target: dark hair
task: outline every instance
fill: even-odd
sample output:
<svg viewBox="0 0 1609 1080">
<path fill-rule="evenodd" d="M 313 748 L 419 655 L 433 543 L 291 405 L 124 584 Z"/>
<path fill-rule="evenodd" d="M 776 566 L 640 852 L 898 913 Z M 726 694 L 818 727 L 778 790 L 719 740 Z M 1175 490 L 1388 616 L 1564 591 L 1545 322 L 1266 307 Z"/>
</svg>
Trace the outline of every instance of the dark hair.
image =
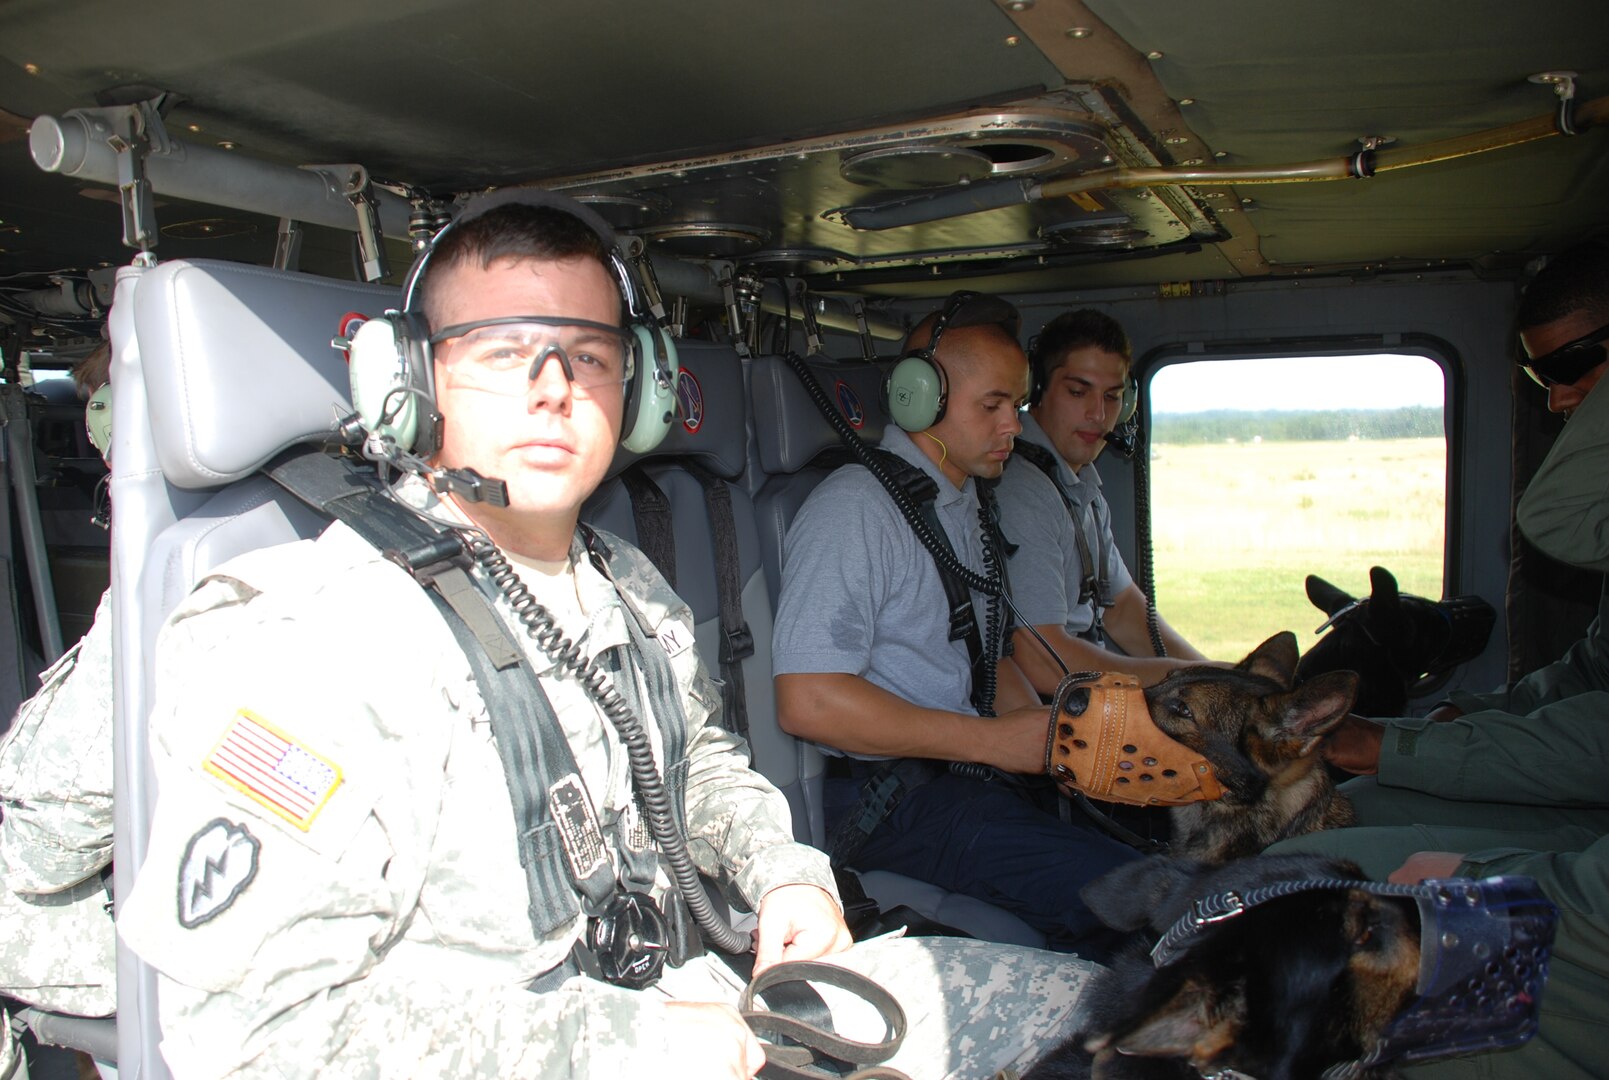
<svg viewBox="0 0 1609 1080">
<path fill-rule="evenodd" d="M 1118 355 L 1128 364 L 1132 359 L 1130 342 L 1121 324 L 1109 315 L 1094 309 L 1080 309 L 1059 315 L 1045 325 L 1030 345 L 1030 356 L 1040 380 L 1048 380 L 1050 374 L 1061 365 L 1070 351 L 1089 346 Z"/>
<path fill-rule="evenodd" d="M 578 257 L 596 259 L 615 281 L 605 241 L 592 227 L 573 215 L 555 207 L 508 203 L 494 207 L 460 225 L 453 225 L 433 249 L 418 286 L 428 323 L 430 311 L 430 283 L 447 269 L 474 262 L 485 270 L 499 259 L 561 260 Z"/>
<path fill-rule="evenodd" d="M 1588 312 L 1600 320 L 1609 321 L 1609 242 L 1591 241 L 1567 249 L 1550 259 L 1525 290 L 1518 309 L 1517 324 L 1523 330 L 1553 322 L 1579 311 Z"/>
<path fill-rule="evenodd" d="M 79 395 L 86 398 L 109 382 L 109 373 L 111 357 L 111 344 L 104 341 L 86 356 L 75 364 L 71 370 L 71 375 Z"/>
</svg>

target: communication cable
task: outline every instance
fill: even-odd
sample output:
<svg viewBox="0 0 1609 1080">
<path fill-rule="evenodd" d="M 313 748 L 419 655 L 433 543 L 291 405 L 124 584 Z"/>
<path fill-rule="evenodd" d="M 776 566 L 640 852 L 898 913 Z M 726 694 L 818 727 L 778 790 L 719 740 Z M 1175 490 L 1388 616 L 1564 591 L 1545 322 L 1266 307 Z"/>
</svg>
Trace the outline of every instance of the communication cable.
<svg viewBox="0 0 1609 1080">
<path fill-rule="evenodd" d="M 572 674 L 616 730 L 626 750 L 633 781 L 649 823 L 673 879 L 692 916 L 713 946 L 726 953 L 739 954 L 752 950 L 751 937 L 733 928 L 715 911 L 698 878 L 683 835 L 675 823 L 669 797 L 652 754 L 650 741 L 640 721 L 608 681 L 608 677 L 569 639 L 564 637 L 551 613 L 535 599 L 498 547 L 480 529 L 459 529 L 471 557 L 477 561 L 508 602 L 530 638 L 549 659 Z"/>
</svg>

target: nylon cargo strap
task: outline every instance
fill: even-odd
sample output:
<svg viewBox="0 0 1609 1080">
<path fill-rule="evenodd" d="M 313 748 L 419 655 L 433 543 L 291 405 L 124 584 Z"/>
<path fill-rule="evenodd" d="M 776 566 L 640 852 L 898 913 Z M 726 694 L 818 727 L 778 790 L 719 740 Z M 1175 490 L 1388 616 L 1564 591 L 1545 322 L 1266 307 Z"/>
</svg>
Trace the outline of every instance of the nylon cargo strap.
<svg viewBox="0 0 1609 1080">
<path fill-rule="evenodd" d="M 719 662 L 723 684 L 724 728 L 745 739 L 749 736 L 743 661 L 755 653 L 753 635 L 744 617 L 741 598 L 741 565 L 736 525 L 728 482 L 689 460 L 684 466 L 703 488 L 712 537 L 720 631 Z"/>
<path fill-rule="evenodd" d="M 1101 635 L 1102 609 L 1114 604 L 1106 546 L 1102 543 L 1098 556 L 1093 552 L 1077 507 L 1063 489 L 1058 478 L 1057 462 L 1051 452 L 1034 443 L 1018 438 L 1012 451 L 1037 467 L 1052 482 L 1070 517 L 1083 571 L 1078 599 L 1080 605 L 1093 603 L 1093 620 L 1090 632 Z M 1097 522 L 1097 512 L 1093 503 L 1088 511 L 1091 524 Z"/>
<path fill-rule="evenodd" d="M 676 586 L 676 550 L 671 509 L 668 499 L 640 462 L 622 472 L 619 477 L 628 494 L 631 505 L 638 546 L 674 590 Z"/>
</svg>

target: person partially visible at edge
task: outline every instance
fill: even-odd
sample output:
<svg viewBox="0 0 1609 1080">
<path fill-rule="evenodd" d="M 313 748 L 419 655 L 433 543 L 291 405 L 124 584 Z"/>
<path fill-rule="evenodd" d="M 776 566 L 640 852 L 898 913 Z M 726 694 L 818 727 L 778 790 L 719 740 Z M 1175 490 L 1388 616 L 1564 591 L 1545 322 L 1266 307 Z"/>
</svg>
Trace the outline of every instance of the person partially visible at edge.
<svg viewBox="0 0 1609 1080">
<path fill-rule="evenodd" d="M 1152 685 L 1177 667 L 1203 662 L 1204 656 L 1159 616 L 1158 628 L 1167 656 L 1156 656 L 1148 625 L 1148 600 L 1133 579 L 1117 547 L 1108 506 L 1095 463 L 1119 421 L 1131 372 L 1130 343 L 1120 323 L 1100 311 L 1084 309 L 1063 313 L 1046 324 L 1032 345 L 1035 387 L 1013 455 L 998 487 L 1002 528 L 1015 549 L 1010 557 L 1010 571 L 1024 619 L 1053 647 L 1067 669 L 1124 672 Z M 1041 694 L 1053 692 L 1064 671 L 1024 626 L 1015 629 L 1014 660 Z M 1039 482 L 1048 475 L 1054 486 Z"/>
<path fill-rule="evenodd" d="M 499 721 L 446 620 L 412 577 L 339 522 L 315 540 L 252 552 L 219 568 L 171 615 L 158 642 L 151 742 L 160 791 L 146 861 L 118 924 L 127 943 L 161 974 L 162 1055 L 177 1076 L 754 1076 L 763 1051 L 734 1008 L 744 979 L 708 952 L 666 968 L 653 985 L 635 990 L 594 976 L 583 934 L 604 900 L 584 901 L 572 859 L 613 879 L 611 903 L 630 885 L 668 914 L 681 902 L 644 824 L 620 737 L 576 678 L 538 649 L 478 564 L 472 573 L 537 677 L 538 697 L 577 763 L 561 831 L 549 799 L 539 827 L 516 830 L 512 789 L 531 779 L 507 774 L 492 732 Z M 617 675 L 624 697 L 637 699 L 662 775 L 678 784 L 691 856 L 733 902 L 759 913 L 754 969 L 817 957 L 859 968 L 890 988 L 907 1012 L 911 1030 L 895 1063 L 917 1076 L 982 1075 L 1029 1060 L 1072 1021 L 1086 974 L 1044 954 L 961 941 L 850 944 L 826 856 L 793 840 L 786 800 L 749 766 L 746 745 L 719 725 L 720 698 L 693 646 L 691 614 L 641 553 L 615 536 L 578 526 L 580 507 L 605 476 L 621 433 L 629 352 L 607 225 L 566 198 L 524 191 L 472 202 L 433 248 L 421 283 L 445 439 L 434 463 L 507 481 L 508 507 L 437 497 L 420 478 L 404 481 L 401 496 L 415 507 L 484 529 L 580 654 Z M 280 746 L 320 804 L 289 813 L 227 757 L 229 749 L 260 738 Z M 523 865 L 553 849 L 553 874 L 541 879 Z M 576 850 L 552 840 L 580 830 L 600 842 Z"/>
<path fill-rule="evenodd" d="M 54 1012 L 93 1017 L 110 1016 L 116 1009 L 115 935 L 110 909 L 109 878 L 113 837 L 112 636 L 109 592 L 101 596 L 89 631 L 41 675 L 41 689 L 20 706 L 0 744 L 0 928 L 0 994 Z M 77 364 L 71 373 L 80 396 L 88 402 L 86 425 L 91 443 L 102 455 L 108 455 L 110 346 L 103 343 Z M 23 1053 L 7 1023 L 1 1033 L 0 1063 Z"/>
<path fill-rule="evenodd" d="M 1309 851 L 1354 859 L 1373 877 L 1410 884 L 1431 877 L 1521 875 L 1535 878 L 1561 914 L 1537 1037 L 1517 1049 L 1404 1070 L 1410 1076 L 1568 1079 L 1609 1076 L 1604 1033 L 1609 1030 L 1609 788 L 1603 772 L 1609 757 L 1609 589 L 1607 582 L 1595 621 L 1562 658 L 1489 695 L 1458 692 L 1426 718 L 1370 720 L 1354 716 L 1331 737 L 1327 750 L 1330 761 L 1361 776 L 1341 786 L 1356 806 L 1359 826 L 1277 844 L 1271 851 Z M 1526 367 L 1547 392 L 1548 408 L 1569 418 L 1516 508 L 1519 528 L 1544 554 L 1575 566 L 1609 574 L 1609 393 L 1603 381 L 1609 362 L 1609 245 L 1598 243 L 1573 247 L 1547 262 L 1523 295 L 1517 316 Z"/>
<path fill-rule="evenodd" d="M 773 650 L 779 720 L 785 731 L 820 744 L 830 756 L 824 813 L 836 860 L 854 869 L 891 871 L 1001 906 L 1046 935 L 1051 948 L 1102 958 L 1118 939 L 1093 917 L 1078 895 L 1083 885 L 1137 854 L 1092 828 L 1060 820 L 1053 786 L 1036 780 L 1044 770 L 1049 711 L 996 645 L 983 662 L 997 664 L 996 715 L 979 715 L 969 649 L 951 636 L 951 612 L 940 570 L 882 485 L 867 469 L 853 464 L 835 471 L 811 492 L 788 531 Z M 945 538 L 962 563 L 981 574 L 986 564 L 979 489 L 999 477 L 1021 426 L 1018 409 L 1028 389 L 1028 364 L 1016 337 L 1017 310 L 998 298 L 978 295 L 957 309 L 941 334 L 935 359 L 948 375 L 948 399 L 937 422 L 912 434 L 890 424 L 880 447 L 929 478 L 939 491 L 932 507 Z M 906 354 L 929 344 L 939 314 L 919 322 L 906 341 Z M 977 763 L 1022 779 L 1016 783 L 949 767 L 947 763 Z M 971 605 L 981 628 L 988 620 L 991 598 L 973 590 Z M 891 807 L 876 794 L 892 783 L 898 788 Z"/>
</svg>

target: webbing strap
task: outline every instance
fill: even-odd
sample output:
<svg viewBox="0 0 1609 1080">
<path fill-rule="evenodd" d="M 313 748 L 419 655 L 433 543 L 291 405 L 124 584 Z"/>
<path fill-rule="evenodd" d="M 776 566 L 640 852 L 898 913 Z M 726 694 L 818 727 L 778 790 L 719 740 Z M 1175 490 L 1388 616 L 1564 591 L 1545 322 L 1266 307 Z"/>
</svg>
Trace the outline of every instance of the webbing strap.
<svg viewBox="0 0 1609 1080">
<path fill-rule="evenodd" d="M 653 564 L 674 591 L 676 587 L 676 548 L 670 503 L 667 497 L 639 462 L 621 473 L 619 478 L 627 491 L 631 505 L 638 546 Z"/>
<path fill-rule="evenodd" d="M 944 589 L 950 612 L 948 641 L 965 641 L 973 673 L 972 686 L 979 686 L 978 676 L 983 658 L 983 645 L 970 590 L 965 583 L 950 573 L 935 558 L 934 563 Z M 889 473 L 917 506 L 925 521 L 950 554 L 955 555 L 954 548 L 937 514 L 936 505 L 938 489 L 934 480 L 922 470 L 891 452 L 878 447 L 867 447 L 871 452 L 879 457 Z"/>
<path fill-rule="evenodd" d="M 720 635 L 719 662 L 723 684 L 724 728 L 744 738 L 749 736 L 743 661 L 754 654 L 755 647 L 752 633 L 744 617 L 741 599 L 741 563 L 729 484 L 701 466 L 689 461 L 683 465 L 702 487 L 712 535 Z"/>
<path fill-rule="evenodd" d="M 1101 546 L 1098 556 L 1093 552 L 1078 510 L 1059 482 L 1056 461 L 1052 454 L 1040 445 L 1018 438 L 1012 452 L 1035 465 L 1052 482 L 1070 517 L 1083 571 L 1078 599 L 1080 605 L 1095 602 L 1093 631 L 1098 631 L 1101 623 L 1101 608 L 1112 605 L 1110 572 L 1105 544 Z M 1091 503 L 1089 517 L 1092 524 L 1098 524 L 1096 507 Z"/>
<path fill-rule="evenodd" d="M 324 515 L 343 521 L 385 556 L 416 574 L 437 564 L 447 562 L 466 563 L 462 544 L 454 530 L 428 522 L 391 500 L 372 471 L 347 458 L 333 456 L 316 447 L 292 447 L 274 459 L 263 470 L 271 479 Z"/>
<path fill-rule="evenodd" d="M 636 661 L 622 674 L 619 689 L 637 715 L 651 714 L 660 730 L 664 782 L 674 814 L 682 831 L 686 832 L 684 795 L 687 765 L 685 757 L 688 734 L 688 722 L 669 654 L 637 605 L 615 577 L 612 565 L 613 554 L 600 536 L 586 524 L 579 524 L 578 528 L 593 566 L 610 582 L 627 613 L 626 623 L 630 640 L 630 655 Z M 635 700 L 635 678 L 631 666 L 640 670 L 648 697 L 646 704 Z"/>
<path fill-rule="evenodd" d="M 485 702 L 513 808 L 519 860 L 525 871 L 529 899 L 528 912 L 533 931 L 539 940 L 569 923 L 582 910 L 576 895 L 578 891 L 597 908 L 616 890 L 616 874 L 606 852 L 578 851 L 568 858 L 559 823 L 549 804 L 549 792 L 572 776 L 579 785 L 579 771 L 552 707 L 533 672 L 524 662 L 500 670 L 492 665 L 475 634 L 453 606 L 434 589 L 429 591 L 468 661 Z"/>
</svg>

